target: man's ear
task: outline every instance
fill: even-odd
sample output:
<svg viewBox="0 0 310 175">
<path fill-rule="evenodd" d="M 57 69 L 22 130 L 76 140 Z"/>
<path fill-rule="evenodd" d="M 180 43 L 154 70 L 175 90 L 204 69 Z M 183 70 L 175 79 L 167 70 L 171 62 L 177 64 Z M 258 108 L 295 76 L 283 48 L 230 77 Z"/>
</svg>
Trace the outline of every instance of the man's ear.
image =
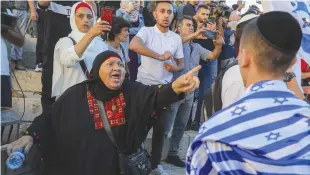
<svg viewBox="0 0 310 175">
<path fill-rule="evenodd" d="M 247 66 L 249 65 L 251 60 L 250 59 L 249 54 L 243 49 L 242 49 L 239 54 L 238 59 L 238 63 L 241 68 L 249 67 Z"/>
<path fill-rule="evenodd" d="M 297 62 L 297 58 L 295 57 L 292 61 L 288 69 L 292 68 L 296 63 Z"/>
<path fill-rule="evenodd" d="M 157 20 L 157 18 L 156 11 L 153 11 L 152 13 L 155 20 Z"/>
</svg>

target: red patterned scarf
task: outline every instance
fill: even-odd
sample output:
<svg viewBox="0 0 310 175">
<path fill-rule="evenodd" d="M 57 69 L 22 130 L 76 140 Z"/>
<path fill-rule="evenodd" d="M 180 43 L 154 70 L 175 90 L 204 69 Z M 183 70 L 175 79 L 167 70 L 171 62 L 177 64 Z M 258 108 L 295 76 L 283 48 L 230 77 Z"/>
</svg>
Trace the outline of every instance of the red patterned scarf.
<svg viewBox="0 0 310 175">
<path fill-rule="evenodd" d="M 126 104 L 125 103 L 124 97 L 122 91 L 121 93 L 112 99 L 112 100 L 105 102 L 104 103 L 105 110 L 111 127 L 120 125 L 125 124 L 126 120 L 125 119 L 125 112 L 124 112 Z M 94 98 L 89 91 L 87 91 L 87 95 L 89 108 L 90 113 L 93 114 L 94 118 L 94 121 L 95 129 L 103 129 L 104 127 L 104 125 L 101 117 L 100 117 L 98 105 L 96 99 L 94 99 Z"/>
</svg>

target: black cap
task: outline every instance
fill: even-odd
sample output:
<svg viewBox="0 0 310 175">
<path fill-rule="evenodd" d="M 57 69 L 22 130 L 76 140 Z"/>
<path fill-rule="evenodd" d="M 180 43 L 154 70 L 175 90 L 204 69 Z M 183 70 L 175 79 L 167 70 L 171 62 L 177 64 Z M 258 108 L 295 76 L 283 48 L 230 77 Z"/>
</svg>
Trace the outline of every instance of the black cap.
<svg viewBox="0 0 310 175">
<path fill-rule="evenodd" d="M 302 36 L 302 31 L 300 26 L 297 20 L 290 14 L 286 12 L 277 11 L 274 11 L 263 14 L 257 18 L 252 20 L 250 23 L 256 23 L 257 29 L 261 36 L 269 45 L 282 52 L 288 54 L 296 56 L 295 55 L 299 49 L 301 44 Z"/>
</svg>

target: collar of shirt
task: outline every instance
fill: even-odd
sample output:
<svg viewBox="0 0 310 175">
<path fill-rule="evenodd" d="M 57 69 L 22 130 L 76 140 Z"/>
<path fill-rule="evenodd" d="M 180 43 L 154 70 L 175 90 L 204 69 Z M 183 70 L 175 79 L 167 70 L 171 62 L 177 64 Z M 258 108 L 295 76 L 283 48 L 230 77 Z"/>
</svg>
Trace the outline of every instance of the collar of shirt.
<svg viewBox="0 0 310 175">
<path fill-rule="evenodd" d="M 168 32 L 164 33 L 162 33 L 158 28 L 156 24 L 155 24 L 154 28 L 156 33 L 166 36 L 170 37 L 171 36 L 171 32 L 169 29 Z"/>
</svg>

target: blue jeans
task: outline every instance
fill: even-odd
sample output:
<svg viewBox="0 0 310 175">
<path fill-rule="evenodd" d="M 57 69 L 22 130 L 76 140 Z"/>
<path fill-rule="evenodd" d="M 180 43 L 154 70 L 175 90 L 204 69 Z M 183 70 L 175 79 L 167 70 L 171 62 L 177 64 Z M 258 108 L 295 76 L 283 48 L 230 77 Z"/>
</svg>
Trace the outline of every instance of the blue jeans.
<svg viewBox="0 0 310 175">
<path fill-rule="evenodd" d="M 13 12 L 13 16 L 17 17 L 17 24 L 16 24 L 23 36 L 26 33 L 28 20 L 28 12 L 25 10 L 21 10 L 13 9 L 12 14 Z M 22 47 L 18 47 L 12 44 L 11 51 L 11 56 L 13 60 L 20 60 L 24 57 L 22 57 L 23 52 L 23 48 Z"/>
<path fill-rule="evenodd" d="M 210 88 L 217 76 L 218 62 L 218 60 L 213 60 L 210 65 L 206 66 L 202 69 L 201 69 L 199 73 L 200 75 L 200 81 L 201 83 L 199 89 L 199 97 L 196 111 L 195 120 L 198 123 L 200 123 L 200 117 L 201 119 L 203 101 L 204 95 L 208 90 Z"/>
<path fill-rule="evenodd" d="M 177 155 L 181 139 L 182 139 L 184 132 L 186 126 L 189 118 L 194 98 L 194 92 L 190 92 L 192 93 L 186 93 L 186 95 L 184 99 L 175 103 L 174 103 L 165 111 L 163 113 L 162 117 L 166 117 L 165 128 L 165 138 L 166 140 L 173 124 L 173 127 L 171 139 L 171 143 L 169 153 L 168 155 L 173 156 Z"/>
</svg>

